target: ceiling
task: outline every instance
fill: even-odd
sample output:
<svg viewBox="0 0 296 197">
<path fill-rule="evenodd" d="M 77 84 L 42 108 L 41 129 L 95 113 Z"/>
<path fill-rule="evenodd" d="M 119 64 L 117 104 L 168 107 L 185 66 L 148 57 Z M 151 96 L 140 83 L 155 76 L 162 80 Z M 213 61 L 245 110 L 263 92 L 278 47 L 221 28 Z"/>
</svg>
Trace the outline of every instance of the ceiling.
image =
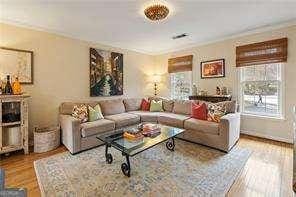
<svg viewBox="0 0 296 197">
<path fill-rule="evenodd" d="M 158 54 L 178 50 L 190 45 L 198 45 L 238 34 L 261 27 L 275 25 L 296 20 L 296 1 L 252 1 L 234 0 L 230 1 L 216 0 L 217 1 L 207 0 L 202 1 L 196 0 L 168 0 L 166 1 L 160 0 L 62 0 L 0 0 L 0 20 L 5 23 L 16 24 L 81 39 L 121 48 L 128 49 L 149 54 Z M 143 13 L 144 7 L 154 1 L 163 2 L 170 8 L 170 14 L 166 20 L 159 22 L 153 22 L 146 19 Z M 186 32 L 190 36 L 173 41 L 172 37 Z"/>
</svg>

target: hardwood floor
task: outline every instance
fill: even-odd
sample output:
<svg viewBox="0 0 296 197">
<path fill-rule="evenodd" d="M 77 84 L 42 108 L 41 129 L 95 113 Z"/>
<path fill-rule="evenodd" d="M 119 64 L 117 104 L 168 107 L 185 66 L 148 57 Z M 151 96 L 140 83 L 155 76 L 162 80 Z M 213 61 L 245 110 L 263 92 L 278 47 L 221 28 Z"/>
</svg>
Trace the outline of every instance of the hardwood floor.
<svg viewBox="0 0 296 197">
<path fill-rule="evenodd" d="M 20 187 L 27 188 L 29 197 L 34 196 L 40 196 L 40 192 L 39 188 L 35 174 L 33 163 L 36 160 L 52 155 L 66 151 L 65 147 L 62 146 L 57 149 L 46 153 L 30 153 L 29 155 L 25 155 L 20 152 L 17 152 L 7 157 L 5 156 L 0 157 L 0 165 L 5 171 L 5 175 L 6 187 Z"/>
<path fill-rule="evenodd" d="M 242 172 L 229 191 L 228 196 L 232 197 L 241 196 L 280 196 L 287 197 L 295 195 L 292 190 L 292 156 L 293 152 L 292 145 L 284 143 L 242 135 L 237 145 L 241 147 L 246 147 L 253 151 Z M 5 169 L 6 175 L 6 187 L 24 187 L 28 189 L 28 196 L 40 196 L 40 193 L 33 165 L 33 161 L 59 153 L 66 151 L 66 149 L 62 146 L 57 149 L 50 152 L 38 154 L 32 153 L 26 156 L 20 153 L 15 153 L 7 157 L 5 156 L 0 157 L 0 166 Z"/>
<path fill-rule="evenodd" d="M 239 177 L 236 181 L 231 188 L 229 192 L 229 196 L 280 196 L 285 197 L 294 196 L 292 188 L 293 148 L 291 144 L 290 144 L 264 139 L 247 136 L 242 136 L 238 144 L 239 146 L 248 148 L 253 151 L 251 156 L 247 162 L 244 168 Z"/>
</svg>

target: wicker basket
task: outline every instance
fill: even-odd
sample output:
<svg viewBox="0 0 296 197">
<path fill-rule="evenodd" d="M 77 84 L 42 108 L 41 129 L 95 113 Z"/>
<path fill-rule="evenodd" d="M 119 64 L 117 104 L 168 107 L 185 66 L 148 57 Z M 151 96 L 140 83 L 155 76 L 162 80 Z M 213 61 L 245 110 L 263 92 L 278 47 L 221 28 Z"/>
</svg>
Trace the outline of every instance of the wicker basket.
<svg viewBox="0 0 296 197">
<path fill-rule="evenodd" d="M 53 126 L 49 127 L 42 127 L 40 128 L 36 127 L 34 133 L 34 152 L 39 153 L 46 152 L 57 148 L 60 144 L 60 131 L 59 126 Z"/>
</svg>

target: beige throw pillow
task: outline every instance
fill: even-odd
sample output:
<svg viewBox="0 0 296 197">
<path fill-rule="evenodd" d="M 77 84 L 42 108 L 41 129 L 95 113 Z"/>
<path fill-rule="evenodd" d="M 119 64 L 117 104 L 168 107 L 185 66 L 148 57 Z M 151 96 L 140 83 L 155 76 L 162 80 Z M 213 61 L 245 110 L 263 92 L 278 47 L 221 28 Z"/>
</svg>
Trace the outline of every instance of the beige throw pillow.
<svg viewBox="0 0 296 197">
<path fill-rule="evenodd" d="M 98 103 L 94 108 L 90 106 L 88 106 L 88 119 L 90 122 L 102 119 L 104 119 L 103 115 L 101 111 L 100 105 Z"/>
<path fill-rule="evenodd" d="M 191 113 L 191 105 L 192 101 L 186 100 L 178 100 L 174 101 L 173 109 L 173 113 L 180 114 L 190 115 Z"/>
</svg>

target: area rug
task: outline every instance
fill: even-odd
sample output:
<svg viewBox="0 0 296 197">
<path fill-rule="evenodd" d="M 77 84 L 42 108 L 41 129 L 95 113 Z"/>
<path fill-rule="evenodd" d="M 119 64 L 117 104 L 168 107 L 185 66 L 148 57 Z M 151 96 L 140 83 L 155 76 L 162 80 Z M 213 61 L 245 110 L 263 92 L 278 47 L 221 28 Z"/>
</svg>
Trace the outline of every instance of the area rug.
<svg viewBox="0 0 296 197">
<path fill-rule="evenodd" d="M 120 152 L 111 148 L 110 151 L 112 153 L 114 160 L 112 164 L 105 163 L 104 147 L 100 147 L 89 150 L 76 155 L 72 155 L 66 152 L 36 161 L 34 163 L 36 173 L 42 196 L 87 196 L 91 197 L 98 196 L 225 196 L 242 169 L 252 152 L 247 149 L 235 147 L 227 154 L 220 151 L 203 146 L 190 143 L 179 140 L 176 140 L 176 146 L 174 152 L 167 150 L 164 143 L 158 145 L 135 156 L 130 158 L 131 164 L 131 177 L 129 178 L 123 175 L 121 171 L 121 164 L 125 159 Z"/>
</svg>

